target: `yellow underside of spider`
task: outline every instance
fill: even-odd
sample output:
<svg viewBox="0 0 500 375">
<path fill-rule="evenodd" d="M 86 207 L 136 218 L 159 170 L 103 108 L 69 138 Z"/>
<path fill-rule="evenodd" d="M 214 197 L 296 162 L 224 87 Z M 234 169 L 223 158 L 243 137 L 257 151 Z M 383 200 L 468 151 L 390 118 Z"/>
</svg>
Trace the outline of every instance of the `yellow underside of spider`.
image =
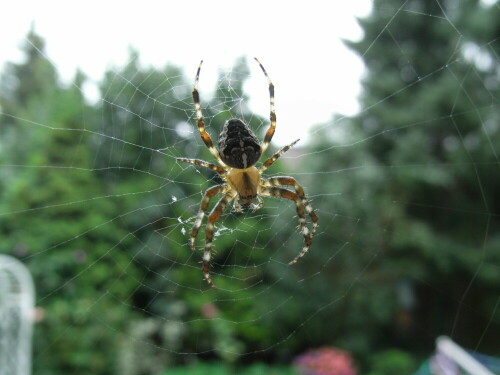
<svg viewBox="0 0 500 375">
<path fill-rule="evenodd" d="M 231 168 L 227 171 L 226 178 L 228 183 L 234 191 L 235 190 L 238 194 L 238 198 L 239 202 L 243 205 L 248 205 L 253 202 L 256 198 L 258 193 L 259 186 L 260 174 L 259 170 L 254 166 L 244 169 Z"/>
</svg>

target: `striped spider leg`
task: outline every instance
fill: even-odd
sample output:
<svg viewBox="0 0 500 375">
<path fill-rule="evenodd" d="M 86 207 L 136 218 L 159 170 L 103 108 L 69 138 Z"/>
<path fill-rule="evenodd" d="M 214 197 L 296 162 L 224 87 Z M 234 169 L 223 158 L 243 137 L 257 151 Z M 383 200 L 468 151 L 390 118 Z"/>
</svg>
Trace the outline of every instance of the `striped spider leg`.
<svg viewBox="0 0 500 375">
<path fill-rule="evenodd" d="M 308 252 L 311 242 L 317 230 L 318 224 L 318 218 L 307 198 L 302 187 L 294 178 L 285 176 L 279 176 L 266 179 L 261 178 L 260 184 L 261 188 L 261 195 L 283 198 L 295 201 L 301 232 L 304 237 L 305 244 L 302 250 L 288 265 L 294 264 Z M 259 170 L 261 173 L 271 166 L 274 162 L 299 141 L 299 139 L 284 147 L 269 158 L 263 163 Z M 304 211 L 310 216 L 312 223 L 312 228 L 310 233 L 305 218 Z M 294 186 L 295 193 L 283 188 L 276 188 L 276 186 Z"/>
<path fill-rule="evenodd" d="M 214 207 L 210 213 L 207 221 L 205 233 L 206 239 L 202 263 L 203 263 L 202 270 L 205 279 L 209 285 L 211 287 L 215 289 L 217 288 L 213 283 L 210 276 L 210 265 L 212 250 L 212 244 L 214 232 L 214 224 L 219 218 L 225 210 L 230 202 L 235 198 L 236 194 L 235 192 L 230 190 L 222 197 Z M 197 227 L 196 229 L 196 223 L 191 236 L 192 245 L 194 248 L 194 237 L 196 237 Z"/>
<path fill-rule="evenodd" d="M 190 246 L 193 252 L 196 250 L 195 245 L 195 241 L 209 205 L 211 198 L 218 194 L 224 194 L 209 214 L 205 232 L 206 238 L 202 263 L 202 271 L 205 279 L 211 288 L 217 289 L 211 279 L 209 271 L 210 267 L 214 228 L 214 224 L 221 215 L 228 205 L 234 198 L 236 194 L 227 183 L 213 186 L 205 190 L 190 236 Z M 221 167 L 201 160 L 195 159 L 177 158 L 177 160 L 186 162 L 197 165 L 202 166 L 215 171 L 224 179 L 225 170 Z"/>
<path fill-rule="evenodd" d="M 302 187 L 294 178 L 286 176 L 279 176 L 261 180 L 260 187 L 261 185 L 260 193 L 261 195 L 279 198 L 283 198 L 291 200 L 295 202 L 301 232 L 304 237 L 304 246 L 300 253 L 288 264 L 293 265 L 299 261 L 308 251 L 311 245 L 312 239 L 316 232 L 318 225 L 318 218 L 305 195 Z M 310 232 L 309 230 L 305 216 L 305 212 L 310 216 L 312 223 L 312 228 Z M 294 192 L 277 186 L 293 186 L 296 192 Z"/>
<path fill-rule="evenodd" d="M 197 124 L 200 135 L 203 141 L 209 150 L 212 155 L 217 161 L 221 166 L 226 167 L 226 165 L 221 159 L 218 152 L 215 148 L 213 144 L 212 140 L 210 136 L 206 131 L 201 108 L 199 95 L 198 88 L 199 77 L 203 60 L 201 60 L 198 68 L 192 93 L 192 95 L 195 107 L 197 119 Z"/>
<path fill-rule="evenodd" d="M 275 102 L 274 93 L 274 86 L 265 69 L 258 59 L 254 58 L 259 65 L 264 74 L 268 81 L 270 98 L 270 125 L 266 133 L 264 140 L 262 144 L 262 155 L 266 151 L 270 143 L 275 132 L 276 124 Z"/>
</svg>

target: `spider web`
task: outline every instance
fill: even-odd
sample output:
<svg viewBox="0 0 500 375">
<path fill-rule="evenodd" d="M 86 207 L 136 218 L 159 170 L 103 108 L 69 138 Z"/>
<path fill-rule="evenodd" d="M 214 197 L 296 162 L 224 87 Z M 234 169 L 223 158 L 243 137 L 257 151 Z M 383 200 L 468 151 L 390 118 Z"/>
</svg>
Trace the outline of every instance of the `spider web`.
<svg viewBox="0 0 500 375">
<path fill-rule="evenodd" d="M 497 83 L 482 81 L 482 95 L 491 98 L 487 106 L 465 84 L 470 76 L 480 81 L 481 64 L 499 64 L 486 59 L 498 44 L 498 38 L 488 40 L 476 50 L 471 43 L 462 55 L 457 45 L 468 38 L 448 13 L 424 14 L 403 0 L 398 8 L 386 7 L 387 24 L 363 51 L 367 59 L 386 34 L 392 38 L 390 53 L 398 55 L 411 79 L 361 109 L 365 134 L 354 127 L 355 116 L 337 116 L 312 128 L 308 141 L 299 143 L 266 172 L 266 176 L 291 175 L 303 185 L 321 221 L 309 253 L 294 267 L 287 266 L 304 245 L 299 231 L 294 202 L 265 198 L 262 210 L 237 213 L 228 208 L 217 222 L 214 238 L 215 259 L 210 273 L 219 290 L 213 292 L 203 280 L 200 268 L 205 226 L 199 230 L 196 253 L 189 250 L 189 237 L 204 190 L 222 181 L 211 171 L 175 161 L 176 157 L 199 158 L 213 162 L 197 131 L 191 92 L 195 71 L 169 65 L 163 70 L 145 68 L 134 54 L 124 68 L 113 68 L 104 80 L 102 95 L 92 107 L 81 97 L 82 123 L 69 127 L 45 121 L 43 117 L 3 114 L 46 141 L 60 136 L 75 140 L 73 150 L 57 162 L 28 161 L 2 164 L 3 175 L 14 179 L 32 169 L 63 185 L 69 180 L 81 181 L 85 193 L 76 201 L 62 189 L 58 198 L 41 199 L 27 207 L 7 207 L 0 218 L 6 222 L 35 217 L 39 223 L 71 210 L 99 210 L 99 215 L 76 215 L 79 226 L 16 229 L 14 249 L 6 249 L 30 264 L 45 292 L 37 295 L 37 305 L 49 312 L 57 307 L 57 300 L 71 291 L 90 298 L 79 298 L 74 320 L 53 323 L 58 337 L 51 336 L 47 350 L 35 354 L 34 365 L 46 362 L 77 325 L 84 324 L 101 333 L 103 346 L 110 337 L 119 342 L 123 371 L 160 370 L 169 363 L 185 363 L 195 357 L 254 360 L 277 352 L 283 361 L 291 361 L 305 341 L 316 347 L 324 343 L 315 340 L 322 327 L 338 338 L 337 345 L 363 351 L 362 336 L 338 335 L 343 330 L 353 330 L 344 315 L 371 313 L 374 327 L 388 312 L 373 299 L 358 305 L 358 311 L 344 310 L 373 293 L 382 299 L 387 290 L 374 290 L 371 281 L 388 276 L 400 304 L 395 319 L 404 328 L 406 318 L 417 309 L 434 305 L 416 294 L 416 290 L 430 291 L 434 298 L 449 298 L 452 320 L 440 321 L 432 331 L 462 339 L 470 320 L 480 320 L 479 331 L 471 332 L 467 344 L 479 352 L 498 335 L 499 313 L 498 280 L 490 285 L 488 312 L 475 306 L 476 283 L 499 270 L 498 255 L 499 214 L 487 193 L 489 183 L 498 185 L 498 125 L 490 121 L 491 108 L 498 110 Z M 221 124 L 232 116 L 248 122 L 261 140 L 268 126 L 268 84 L 256 65 L 242 57 L 230 68 L 203 67 L 200 79 L 200 93 L 206 128 L 216 143 Z M 419 222 L 407 222 L 416 238 L 398 238 L 398 222 L 409 206 L 417 217 L 440 216 L 444 233 L 460 218 L 471 220 L 471 242 L 477 249 L 462 266 L 465 277 L 456 295 L 446 297 L 446 263 L 433 271 L 444 276 L 433 278 L 424 270 L 412 270 L 403 258 L 416 259 L 408 253 L 401 254 L 403 270 L 388 269 L 384 261 L 398 244 L 407 250 L 420 246 L 418 236 L 435 240 Z M 455 32 L 457 48 L 426 72 L 417 72 L 409 47 L 400 45 L 391 28 L 409 17 L 421 17 Z M 361 152 L 364 147 L 375 150 L 390 139 L 406 141 L 415 127 L 430 135 L 434 124 L 447 120 L 457 135 L 446 140 L 447 149 L 465 149 L 454 162 L 439 162 L 414 153 L 385 163 Z M 406 201 L 407 193 L 391 194 L 391 202 L 383 202 L 392 180 L 428 173 L 429 184 L 470 169 L 474 170 L 476 206 L 462 206 L 431 194 L 422 201 Z M 382 127 L 370 119 L 404 95 L 418 94 L 421 87 L 451 76 L 458 92 L 453 109 L 446 115 L 423 111 L 416 117 Z M 277 132 L 286 133 L 290 143 L 297 138 L 281 120 L 280 83 L 264 56 L 259 56 L 276 86 Z M 469 113 L 480 123 L 481 137 L 466 137 L 460 121 Z M 44 264 L 57 262 L 61 256 L 60 276 L 54 282 L 42 272 Z M 42 243 L 24 243 L 19 237 L 52 230 Z M 454 68 L 462 61 L 472 62 L 474 67 L 463 74 Z M 450 263 L 448 244 L 444 239 L 434 247 L 441 249 Z M 301 75 L 290 78 L 308 80 L 308 71 L 297 68 Z M 104 312 L 111 307 L 131 321 Z M 296 112 L 311 112 L 316 109 L 300 104 Z M 93 190 L 92 181 L 101 181 L 107 188 Z M 466 113 L 459 106 L 464 97 L 470 103 Z M 397 238 L 391 243 L 383 244 L 387 232 Z M 33 136 L 26 141 L 29 147 L 40 145 Z M 276 322 L 279 331 L 263 335 Z M 82 152 L 90 162 L 81 164 Z M 76 85 L 76 91 L 83 95 L 84 89 Z M 269 154 L 279 148 L 272 143 Z M 485 150 L 480 158 L 474 150 Z M 73 265 L 65 270 L 69 257 Z M 88 290 L 88 284 L 99 290 Z"/>
</svg>

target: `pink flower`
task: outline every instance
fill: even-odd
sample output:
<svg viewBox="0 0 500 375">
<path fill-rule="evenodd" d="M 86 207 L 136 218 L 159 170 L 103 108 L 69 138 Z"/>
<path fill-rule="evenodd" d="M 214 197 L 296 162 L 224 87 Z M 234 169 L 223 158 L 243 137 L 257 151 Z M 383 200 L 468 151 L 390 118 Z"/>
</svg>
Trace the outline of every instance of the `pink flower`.
<svg viewBox="0 0 500 375">
<path fill-rule="evenodd" d="M 322 347 L 322 348 L 311 350 L 297 357 L 294 361 L 294 365 L 301 375 L 356 375 L 356 371 L 354 365 L 352 357 L 348 352 L 341 350 L 328 347 Z"/>
</svg>

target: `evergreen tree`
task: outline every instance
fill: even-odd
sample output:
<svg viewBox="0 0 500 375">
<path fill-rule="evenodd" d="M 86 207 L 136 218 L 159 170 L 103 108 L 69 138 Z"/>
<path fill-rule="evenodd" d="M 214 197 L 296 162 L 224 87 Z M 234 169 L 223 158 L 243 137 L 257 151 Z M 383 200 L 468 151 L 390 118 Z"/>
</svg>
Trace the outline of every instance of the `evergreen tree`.
<svg viewBox="0 0 500 375">
<path fill-rule="evenodd" d="M 345 199 L 336 200 L 332 210 L 360 221 L 337 220 L 332 236 L 347 244 L 332 266 L 331 281 L 323 279 L 323 285 L 339 284 L 345 274 L 358 275 L 363 287 L 351 289 L 340 304 L 350 315 L 339 318 L 337 342 L 357 352 L 361 359 L 382 348 L 397 346 L 426 353 L 431 352 L 436 336 L 447 334 L 466 346 L 493 353 L 499 322 L 490 320 L 497 301 L 495 290 L 500 286 L 500 276 L 492 270 L 500 261 L 500 229 L 498 220 L 500 181 L 498 177 L 500 140 L 498 129 L 498 104 L 499 86 L 493 83 L 498 73 L 498 45 L 495 41 L 500 27 L 497 4 L 487 6 L 475 0 L 455 2 L 410 0 L 404 3 L 396 0 L 374 1 L 372 15 L 359 21 L 365 33 L 361 42 L 347 42 L 364 60 L 367 70 L 363 83 L 362 113 L 352 120 L 337 120 L 334 127 L 324 131 L 314 147 L 324 151 L 308 161 L 319 171 L 327 171 L 332 160 L 346 172 L 335 174 L 335 182 L 323 180 L 322 189 L 335 191 Z M 345 129 L 343 143 L 350 147 L 332 148 L 328 140 L 337 129 Z M 355 229 L 356 236 L 351 240 L 347 235 Z M 315 252 L 314 257 L 319 264 L 321 259 Z M 316 206 L 325 208 L 321 200 Z"/>
<path fill-rule="evenodd" d="M 387 194 L 387 201 L 398 202 L 396 211 L 389 205 L 382 208 L 381 222 L 387 235 L 379 260 L 401 270 L 393 273 L 395 278 L 414 278 L 411 284 L 417 297 L 417 304 L 412 312 L 413 335 L 426 327 L 428 336 L 416 341 L 424 343 L 442 333 L 442 326 L 435 318 L 441 317 L 450 322 L 455 320 L 454 337 L 464 344 L 473 347 L 480 341 L 485 350 L 492 349 L 494 327 L 481 339 L 495 302 L 492 290 L 500 285 L 500 276 L 489 271 L 488 267 L 499 262 L 499 223 L 495 215 L 500 209 L 498 194 L 500 190 L 499 165 L 500 134 L 498 130 L 498 107 L 499 85 L 491 85 L 500 67 L 498 60 L 499 43 L 488 43 L 496 39 L 500 28 L 498 4 L 486 5 L 474 0 L 454 2 L 412 0 L 406 3 L 401 14 L 391 20 L 387 9 L 397 10 L 401 5 L 399 1 L 375 2 L 373 15 L 360 22 L 365 32 L 364 40 L 349 45 L 363 57 L 368 70 L 361 102 L 366 109 L 354 124 L 366 138 L 377 136 L 367 147 L 377 164 L 395 166 L 381 171 L 385 176 L 381 189 Z M 478 300 L 484 301 L 478 313 L 463 309 L 462 304 L 475 305 Z"/>
<path fill-rule="evenodd" d="M 127 254 L 119 250 L 121 246 L 127 247 L 126 235 L 118 220 L 111 220 L 119 214 L 115 199 L 106 196 L 103 185 L 94 172 L 89 136 L 85 115 L 90 112 L 80 90 L 84 78 L 79 72 L 70 88 L 65 88 L 59 83 L 50 63 L 41 57 L 44 53 L 42 40 L 32 31 L 27 38 L 26 61 L 20 64 L 11 64 L 3 77 L 5 82 L 18 82 L 12 86 L 4 86 L 0 94 L 3 115 L 1 128 L 7 129 L 10 145 L 4 137 L 1 158 L 14 166 L 3 169 L 0 232 L 0 251 L 18 257 L 27 264 L 34 278 L 39 307 L 44 311 L 42 321 L 35 326 L 34 355 L 34 371 L 40 374 L 75 373 L 109 373 L 115 364 L 118 343 L 116 335 L 103 335 L 102 321 L 117 328 L 126 322 L 118 306 L 107 295 L 125 299 L 135 287 L 133 267 Z"/>
</svg>

